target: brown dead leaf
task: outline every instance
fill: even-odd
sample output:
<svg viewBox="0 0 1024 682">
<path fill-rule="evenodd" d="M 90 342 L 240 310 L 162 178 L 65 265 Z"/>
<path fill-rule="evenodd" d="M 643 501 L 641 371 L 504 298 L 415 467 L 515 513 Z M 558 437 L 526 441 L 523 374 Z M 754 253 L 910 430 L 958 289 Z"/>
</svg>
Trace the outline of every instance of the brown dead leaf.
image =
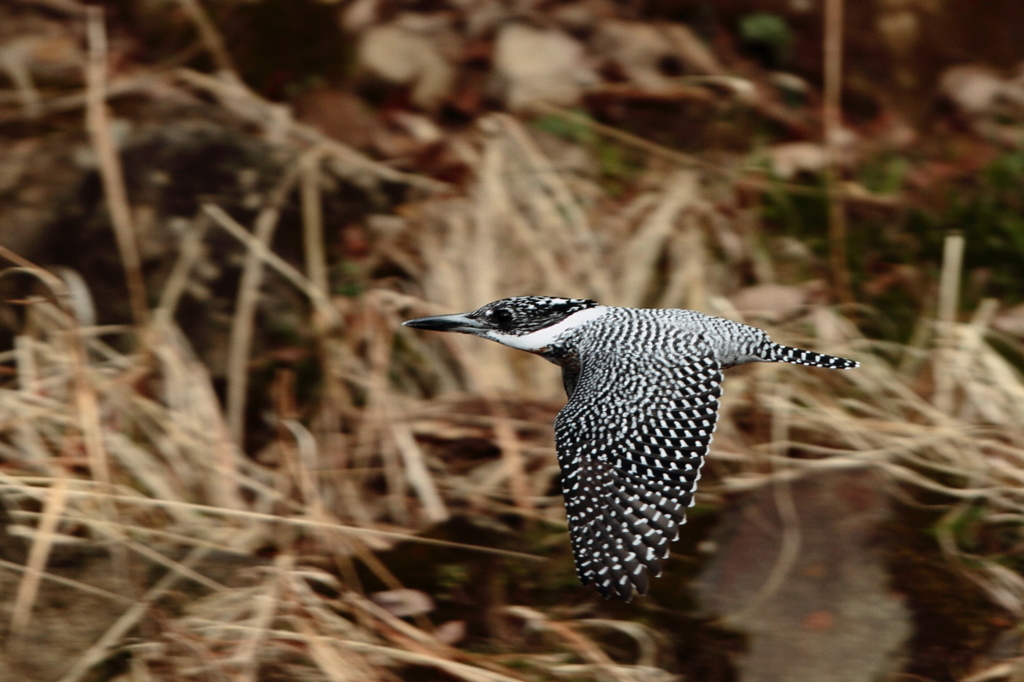
<svg viewBox="0 0 1024 682">
<path fill-rule="evenodd" d="M 361 149 L 367 148 L 371 143 L 376 125 L 376 120 L 373 113 L 363 100 L 351 93 L 337 88 L 322 87 L 309 90 L 302 94 L 294 103 L 297 120 L 310 125 L 332 138 Z"/>
</svg>

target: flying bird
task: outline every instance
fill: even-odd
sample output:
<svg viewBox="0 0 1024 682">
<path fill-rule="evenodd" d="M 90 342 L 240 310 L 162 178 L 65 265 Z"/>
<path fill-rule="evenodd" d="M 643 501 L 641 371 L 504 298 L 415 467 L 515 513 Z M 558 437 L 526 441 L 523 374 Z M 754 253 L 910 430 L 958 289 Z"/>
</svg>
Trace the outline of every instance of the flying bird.
<svg viewBox="0 0 1024 682">
<path fill-rule="evenodd" d="M 773 343 L 764 331 L 732 321 L 683 309 L 639 309 L 605 306 L 591 300 L 537 296 L 503 298 L 471 312 L 418 318 L 403 323 L 412 328 L 471 334 L 538 355 L 560 366 L 568 401 L 555 420 L 555 440 L 570 535 L 578 577 L 584 585 L 593 583 L 606 599 L 614 593 L 626 601 L 648 590 L 648 573 L 657 578 L 694 496 L 700 471 L 716 428 L 723 369 L 748 362 L 782 362 L 835 369 L 857 368 L 858 362 Z"/>
</svg>

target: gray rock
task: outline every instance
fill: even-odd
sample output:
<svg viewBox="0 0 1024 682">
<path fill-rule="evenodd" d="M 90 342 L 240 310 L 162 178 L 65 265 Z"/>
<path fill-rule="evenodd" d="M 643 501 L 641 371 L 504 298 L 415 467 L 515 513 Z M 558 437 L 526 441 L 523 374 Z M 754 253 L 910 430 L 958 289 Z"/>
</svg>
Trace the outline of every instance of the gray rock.
<svg viewBox="0 0 1024 682">
<path fill-rule="evenodd" d="M 876 526 L 888 516 L 888 501 L 879 477 L 867 471 L 819 473 L 788 484 L 773 484 L 753 493 L 718 533 L 716 554 L 696 585 L 703 609 L 722 618 L 723 624 L 748 635 L 748 650 L 737 662 L 742 682 L 874 682 L 900 670 L 903 648 L 912 633 L 911 615 L 901 596 L 891 591 L 886 565 L 873 543 Z"/>
</svg>

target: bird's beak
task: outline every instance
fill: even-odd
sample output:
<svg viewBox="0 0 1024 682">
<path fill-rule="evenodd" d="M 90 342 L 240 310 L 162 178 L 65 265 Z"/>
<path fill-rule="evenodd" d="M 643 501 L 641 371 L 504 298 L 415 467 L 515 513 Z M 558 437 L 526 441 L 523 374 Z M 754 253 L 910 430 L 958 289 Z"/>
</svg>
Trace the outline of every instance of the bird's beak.
<svg viewBox="0 0 1024 682">
<path fill-rule="evenodd" d="M 487 326 L 463 313 L 426 317 L 414 319 L 403 322 L 404 326 L 420 329 L 436 331 L 459 332 L 473 334 L 485 330 Z"/>
</svg>

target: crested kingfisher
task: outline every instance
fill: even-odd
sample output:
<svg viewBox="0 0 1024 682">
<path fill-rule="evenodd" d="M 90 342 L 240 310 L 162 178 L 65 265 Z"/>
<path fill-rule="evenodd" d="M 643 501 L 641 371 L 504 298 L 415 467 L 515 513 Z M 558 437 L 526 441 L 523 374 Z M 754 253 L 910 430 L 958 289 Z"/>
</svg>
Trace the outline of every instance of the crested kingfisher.
<svg viewBox="0 0 1024 682">
<path fill-rule="evenodd" d="M 648 572 L 656 578 L 685 517 L 686 508 L 693 505 L 697 481 L 715 429 L 724 368 L 751 362 L 782 362 L 834 369 L 856 368 L 859 362 L 777 344 L 762 329 L 683 309 L 639 309 L 605 306 L 591 300 L 537 296 L 500 299 L 471 312 L 426 317 L 405 321 L 404 325 L 419 329 L 471 334 L 538 355 L 560 366 L 568 401 L 555 420 L 555 439 L 570 536 L 578 575 L 583 584 L 594 583 L 605 598 L 615 594 L 628 602 L 634 590 L 643 595 L 648 589 Z"/>
</svg>

